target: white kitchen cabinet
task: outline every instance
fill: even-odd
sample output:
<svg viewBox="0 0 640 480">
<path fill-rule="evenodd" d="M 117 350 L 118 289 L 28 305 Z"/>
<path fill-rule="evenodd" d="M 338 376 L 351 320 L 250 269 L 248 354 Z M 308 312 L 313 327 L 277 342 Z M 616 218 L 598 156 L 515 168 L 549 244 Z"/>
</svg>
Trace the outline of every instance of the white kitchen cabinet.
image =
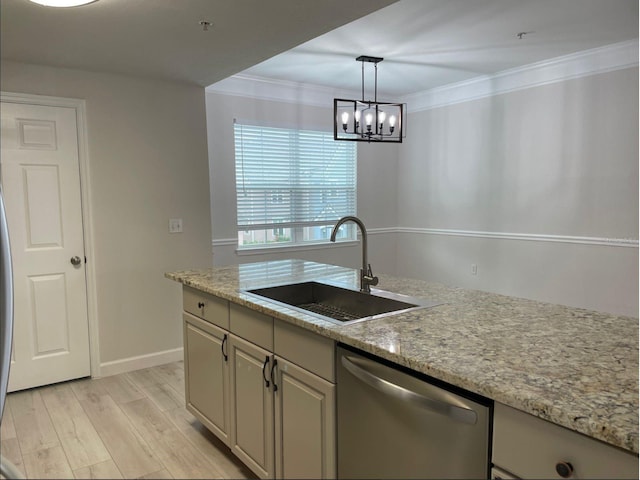
<svg viewBox="0 0 640 480">
<path fill-rule="evenodd" d="M 334 342 L 314 333 L 236 304 L 185 287 L 184 294 L 184 322 L 185 361 L 187 408 L 208 428 L 228 445 L 233 453 L 261 478 L 336 478 L 336 444 Z"/>
<path fill-rule="evenodd" d="M 270 378 L 273 358 L 271 352 L 233 335 L 230 339 L 230 361 L 231 427 L 230 446 L 233 453 L 261 478 L 274 478 L 274 423 L 272 382 Z"/>
<path fill-rule="evenodd" d="M 276 478 L 313 478 L 317 479 L 336 478 L 337 471 L 336 446 L 335 343 L 331 340 L 289 323 L 276 319 L 274 323 L 275 381 L 274 385 L 276 429 Z"/>
<path fill-rule="evenodd" d="M 516 478 L 546 478 L 615 479 L 638 478 L 638 456 L 518 410 L 496 402 L 494 408 L 493 454 L 493 464 L 500 469 L 510 473 Z M 504 476 L 496 478 L 509 478 Z M 562 476 L 559 472 L 567 475 Z"/>
<path fill-rule="evenodd" d="M 185 365 L 185 396 L 187 409 L 226 444 L 229 445 L 229 394 L 229 372 L 226 349 L 229 334 L 224 330 L 185 312 L 183 316 Z"/>
<path fill-rule="evenodd" d="M 335 478 L 336 469 L 335 385 L 304 369 L 286 360 L 276 356 L 274 395 L 275 401 L 275 426 L 276 478 L 305 479 L 316 479 Z"/>
</svg>

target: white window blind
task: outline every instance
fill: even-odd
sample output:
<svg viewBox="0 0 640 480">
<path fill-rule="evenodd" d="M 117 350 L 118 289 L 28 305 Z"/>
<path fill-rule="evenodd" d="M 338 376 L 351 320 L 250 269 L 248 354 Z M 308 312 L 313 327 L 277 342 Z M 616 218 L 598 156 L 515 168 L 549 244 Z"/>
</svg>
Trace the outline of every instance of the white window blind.
<svg viewBox="0 0 640 480">
<path fill-rule="evenodd" d="M 240 246 L 283 242 L 300 243 L 326 237 L 325 233 L 312 232 L 311 227 L 325 228 L 346 215 L 356 215 L 356 146 L 351 142 L 335 142 L 332 133 L 256 126 L 236 123 L 234 127 L 236 169 L 237 216 Z M 263 235 L 251 242 L 243 241 L 242 232 L 263 231 Z"/>
</svg>

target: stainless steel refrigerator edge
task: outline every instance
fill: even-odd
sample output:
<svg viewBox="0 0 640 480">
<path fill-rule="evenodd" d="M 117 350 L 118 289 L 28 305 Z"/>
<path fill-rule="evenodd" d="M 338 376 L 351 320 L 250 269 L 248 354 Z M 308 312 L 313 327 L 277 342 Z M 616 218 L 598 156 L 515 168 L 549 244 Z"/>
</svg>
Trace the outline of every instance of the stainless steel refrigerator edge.
<svg viewBox="0 0 640 480">
<path fill-rule="evenodd" d="M 2 189 L 0 184 L 0 343 L 1 348 L 0 357 L 0 424 L 4 414 L 4 407 L 7 393 L 11 358 L 13 326 L 13 287 L 11 253 L 9 241 L 9 235 Z M 0 455 L 0 474 L 8 479 L 23 477 L 12 463 Z"/>
<path fill-rule="evenodd" d="M 423 479 L 438 478 L 489 478 L 490 458 L 490 433 L 492 402 L 487 399 L 444 389 L 399 368 L 383 363 L 339 346 L 337 356 L 338 479 L 361 478 L 393 479 L 416 478 Z"/>
<path fill-rule="evenodd" d="M 0 423 L 2 419 L 4 411 L 4 406 L 7 392 L 11 355 L 13 324 L 13 289 L 11 256 L 7 221 L 3 195 L 1 185 L 0 188 L 0 292 L 0 332 L 2 352 L 0 359 Z"/>
</svg>

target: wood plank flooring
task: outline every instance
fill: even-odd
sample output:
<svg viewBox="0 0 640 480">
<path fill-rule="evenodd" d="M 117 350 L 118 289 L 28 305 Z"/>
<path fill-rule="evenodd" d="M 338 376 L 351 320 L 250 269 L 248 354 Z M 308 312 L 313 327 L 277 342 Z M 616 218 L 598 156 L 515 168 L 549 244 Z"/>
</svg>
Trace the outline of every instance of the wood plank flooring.
<svg viewBox="0 0 640 480">
<path fill-rule="evenodd" d="M 229 449 L 212 434 L 185 409 L 183 361 L 99 379 L 84 379 L 8 394 L 0 432 L 0 452 L 20 470 L 26 478 L 35 479 L 119 479 L 123 478 L 176 479 L 252 479 L 256 476 L 230 453 Z"/>
</svg>

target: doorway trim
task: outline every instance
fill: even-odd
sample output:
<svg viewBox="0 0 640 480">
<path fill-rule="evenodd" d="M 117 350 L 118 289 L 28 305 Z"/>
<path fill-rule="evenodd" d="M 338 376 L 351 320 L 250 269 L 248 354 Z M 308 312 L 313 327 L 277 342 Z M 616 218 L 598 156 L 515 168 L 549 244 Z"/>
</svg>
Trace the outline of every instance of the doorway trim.
<svg viewBox="0 0 640 480">
<path fill-rule="evenodd" d="M 101 374 L 99 347 L 99 335 L 95 265 L 92 214 L 89 167 L 89 152 L 86 119 L 86 100 L 72 98 L 47 96 L 41 95 L 0 91 L 0 102 L 6 102 L 56 107 L 74 108 L 76 115 L 76 120 L 78 139 L 78 153 L 84 245 L 85 254 L 88 260 L 85 264 L 86 274 L 87 314 L 89 338 L 90 372 L 92 378 L 99 378 Z"/>
</svg>

